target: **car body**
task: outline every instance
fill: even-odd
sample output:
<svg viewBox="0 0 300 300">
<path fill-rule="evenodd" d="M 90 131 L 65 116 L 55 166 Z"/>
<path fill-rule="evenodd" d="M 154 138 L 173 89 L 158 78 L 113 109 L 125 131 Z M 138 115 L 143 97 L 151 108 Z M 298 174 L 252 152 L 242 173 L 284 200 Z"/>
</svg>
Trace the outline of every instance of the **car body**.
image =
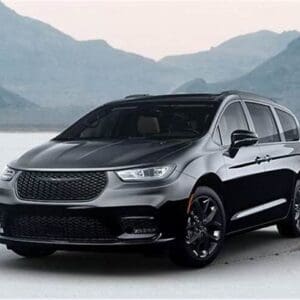
<svg viewBox="0 0 300 300">
<path fill-rule="evenodd" d="M 299 179 L 300 161 L 299 125 L 297 119 L 289 110 L 269 99 L 245 92 L 230 91 L 217 94 L 190 94 L 131 97 L 108 103 L 85 116 L 53 140 L 31 150 L 9 164 L 0 181 L 0 241 L 20 254 L 23 248 L 31 250 L 35 247 L 44 250 L 104 248 L 110 246 L 128 246 L 164 244 L 174 248 L 175 261 L 185 265 L 202 266 L 212 261 L 218 253 L 225 236 L 274 224 L 285 228 L 291 210 L 296 216 L 295 188 Z M 208 208 L 211 218 L 217 216 L 213 214 L 215 207 L 219 209 L 219 221 L 213 221 L 217 227 L 212 230 L 211 237 L 214 241 L 214 246 L 210 245 L 208 250 L 182 252 L 183 243 L 177 244 L 178 240 L 186 240 L 187 226 L 195 228 L 192 240 L 209 236 L 208 230 L 198 218 L 189 226 L 191 206 L 195 198 L 204 199 L 202 194 L 209 195 L 215 202 Z M 121 124 L 115 137 L 108 129 L 114 127 L 117 121 Z M 134 136 L 122 135 L 121 131 L 136 132 Z M 295 217 L 295 231 L 299 224 Z M 208 204 L 206 199 L 200 204 Z"/>
</svg>

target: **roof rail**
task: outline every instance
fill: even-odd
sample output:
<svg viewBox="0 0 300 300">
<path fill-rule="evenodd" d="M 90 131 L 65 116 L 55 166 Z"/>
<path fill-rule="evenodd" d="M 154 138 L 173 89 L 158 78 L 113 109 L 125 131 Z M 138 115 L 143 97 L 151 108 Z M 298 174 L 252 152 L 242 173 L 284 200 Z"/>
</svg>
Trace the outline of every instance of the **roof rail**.
<svg viewBox="0 0 300 300">
<path fill-rule="evenodd" d="M 224 91 L 223 94 L 236 94 L 240 96 L 250 96 L 258 100 L 261 100 L 271 102 L 276 102 L 273 98 L 260 95 L 252 92 L 236 90 L 227 90 L 229 91 Z"/>
<path fill-rule="evenodd" d="M 151 95 L 149 94 L 132 94 L 134 95 L 129 95 L 124 98 L 125 99 L 131 99 L 138 98 L 147 97 Z"/>
</svg>

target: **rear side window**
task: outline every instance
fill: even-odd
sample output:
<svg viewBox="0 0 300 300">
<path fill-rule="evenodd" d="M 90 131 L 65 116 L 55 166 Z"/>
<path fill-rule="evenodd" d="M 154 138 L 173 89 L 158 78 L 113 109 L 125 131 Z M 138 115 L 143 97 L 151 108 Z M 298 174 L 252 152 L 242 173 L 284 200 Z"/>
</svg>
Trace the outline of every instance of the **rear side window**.
<svg viewBox="0 0 300 300">
<path fill-rule="evenodd" d="M 280 137 L 278 129 L 272 112 L 269 106 L 253 103 L 248 102 L 247 105 L 250 114 L 253 121 L 254 127 L 259 139 L 260 144 L 261 143 L 269 143 L 278 142 L 280 141 Z"/>
<path fill-rule="evenodd" d="M 231 143 L 231 134 L 236 130 L 249 130 L 249 128 L 247 122 L 241 103 L 237 102 L 230 104 L 226 109 L 222 116 L 219 124 L 219 128 L 223 145 L 230 145 Z"/>
<path fill-rule="evenodd" d="M 286 141 L 295 141 L 299 140 L 299 134 L 298 127 L 295 120 L 293 116 L 290 115 L 290 114 L 278 109 L 275 109 L 279 118 L 281 124 L 283 129 L 284 134 Z"/>
</svg>

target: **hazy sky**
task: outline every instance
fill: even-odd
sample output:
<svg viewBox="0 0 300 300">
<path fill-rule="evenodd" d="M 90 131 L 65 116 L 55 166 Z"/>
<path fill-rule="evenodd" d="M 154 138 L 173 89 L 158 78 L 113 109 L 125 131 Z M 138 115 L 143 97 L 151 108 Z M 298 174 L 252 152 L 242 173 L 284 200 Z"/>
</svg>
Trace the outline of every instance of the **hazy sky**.
<svg viewBox="0 0 300 300">
<path fill-rule="evenodd" d="M 3 2 L 21 14 L 39 19 L 52 25 L 79 40 L 94 39 L 103 39 L 115 47 L 157 59 L 170 54 L 189 53 L 207 49 L 233 36 L 263 29 L 273 30 L 279 32 L 286 30 L 300 29 L 300 0 L 283 0 L 279 1 L 267 0 L 230 0 L 166 1 L 114 1 L 68 0 L 61 1 L 51 0 L 4 0 Z"/>
</svg>

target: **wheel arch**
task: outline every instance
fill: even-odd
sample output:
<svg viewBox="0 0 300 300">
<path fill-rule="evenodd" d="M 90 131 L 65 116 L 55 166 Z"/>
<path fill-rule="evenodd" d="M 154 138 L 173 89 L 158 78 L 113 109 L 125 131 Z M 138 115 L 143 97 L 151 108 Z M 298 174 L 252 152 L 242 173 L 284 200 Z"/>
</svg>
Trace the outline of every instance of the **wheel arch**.
<svg viewBox="0 0 300 300">
<path fill-rule="evenodd" d="M 290 199 L 291 197 L 291 200 L 294 195 L 294 190 L 298 181 L 300 181 L 300 170 L 299 172 L 295 174 L 294 179 L 293 185 L 293 189 L 290 194 Z"/>
<path fill-rule="evenodd" d="M 192 196 L 196 190 L 199 186 L 206 186 L 212 189 L 218 194 L 222 201 L 225 207 L 226 197 L 226 195 L 224 183 L 222 181 L 219 176 L 213 173 L 207 173 L 199 178 L 195 184 L 191 193 Z"/>
</svg>

